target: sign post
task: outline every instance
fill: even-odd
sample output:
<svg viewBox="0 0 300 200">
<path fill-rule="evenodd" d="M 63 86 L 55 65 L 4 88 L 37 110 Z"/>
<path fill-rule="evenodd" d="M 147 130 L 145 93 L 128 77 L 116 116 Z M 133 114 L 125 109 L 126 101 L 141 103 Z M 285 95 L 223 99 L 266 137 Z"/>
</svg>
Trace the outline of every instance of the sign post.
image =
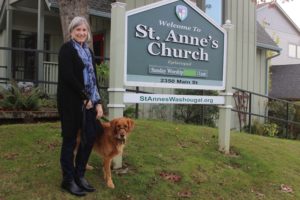
<svg viewBox="0 0 300 200">
<path fill-rule="evenodd" d="M 109 102 L 108 106 L 109 112 L 109 116 L 110 120 L 116 118 L 123 116 L 123 111 L 125 106 L 123 102 L 123 96 L 125 91 L 124 86 L 124 76 L 123 72 L 124 62 L 124 48 L 125 40 L 124 42 L 125 28 L 125 9 L 126 3 L 117 2 L 112 4 L 112 8 L 111 33 L 111 40 L 110 47 L 111 45 L 110 61 L 110 65 L 109 90 L 108 88 L 109 96 Z M 113 159 L 113 168 L 117 169 L 122 167 L 122 154 Z"/>
<path fill-rule="evenodd" d="M 220 113 L 219 118 L 219 136 L 218 140 L 219 144 L 219 151 L 224 152 L 222 153 L 229 154 L 230 152 L 230 136 L 231 118 L 231 114 L 232 104 L 231 104 L 233 92 L 232 94 L 232 75 L 233 73 L 231 64 L 227 64 L 227 70 L 226 85 L 224 93 L 221 93 L 221 95 L 225 96 L 225 104 L 224 106 L 220 106 L 219 113 Z M 231 34 L 229 33 L 233 30 L 233 25 L 230 20 L 226 20 L 225 24 L 223 26 L 227 31 L 227 37 L 230 39 Z"/>
</svg>

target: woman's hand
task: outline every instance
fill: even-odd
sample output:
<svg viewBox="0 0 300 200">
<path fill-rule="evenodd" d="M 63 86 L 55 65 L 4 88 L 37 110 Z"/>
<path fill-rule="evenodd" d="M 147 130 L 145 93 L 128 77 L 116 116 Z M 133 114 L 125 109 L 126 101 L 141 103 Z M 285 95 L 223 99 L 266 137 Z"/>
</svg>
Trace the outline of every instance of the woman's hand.
<svg viewBox="0 0 300 200">
<path fill-rule="evenodd" d="M 96 106 L 96 110 L 97 114 L 96 113 L 96 118 L 101 118 L 103 116 L 103 112 L 102 105 L 101 104 L 97 104 Z"/>
<path fill-rule="evenodd" d="M 88 104 L 86 99 L 85 101 L 84 99 L 84 104 L 87 110 L 91 109 L 92 107 L 93 109 L 93 104 L 91 100 L 88 100 Z"/>
</svg>

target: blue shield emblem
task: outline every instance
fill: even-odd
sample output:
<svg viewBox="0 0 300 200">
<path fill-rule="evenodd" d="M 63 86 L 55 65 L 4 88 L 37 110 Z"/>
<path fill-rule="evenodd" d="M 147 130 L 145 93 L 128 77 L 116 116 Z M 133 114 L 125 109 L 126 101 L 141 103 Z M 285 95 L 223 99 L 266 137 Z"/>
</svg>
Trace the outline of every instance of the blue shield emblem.
<svg viewBox="0 0 300 200">
<path fill-rule="evenodd" d="M 188 11 L 187 7 L 186 7 L 182 5 L 177 5 L 176 8 L 176 14 L 179 20 L 182 21 L 186 19 L 188 15 Z"/>
</svg>

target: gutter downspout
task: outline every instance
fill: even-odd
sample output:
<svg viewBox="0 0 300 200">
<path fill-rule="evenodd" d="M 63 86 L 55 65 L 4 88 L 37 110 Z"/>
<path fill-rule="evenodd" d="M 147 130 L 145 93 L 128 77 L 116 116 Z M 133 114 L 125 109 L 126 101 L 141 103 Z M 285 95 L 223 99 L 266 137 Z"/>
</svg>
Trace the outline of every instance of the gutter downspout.
<svg viewBox="0 0 300 200">
<path fill-rule="evenodd" d="M 278 53 L 272 56 L 268 57 L 267 56 L 266 63 L 266 77 L 265 81 L 266 80 L 265 86 L 266 88 L 265 87 L 266 94 L 264 95 L 268 96 L 269 90 L 269 83 L 268 85 L 269 81 L 269 68 L 268 63 L 271 59 L 280 55 L 280 51 L 275 51 Z"/>
<path fill-rule="evenodd" d="M 266 89 L 265 87 L 266 94 L 264 95 L 269 96 L 269 88 L 268 90 L 269 86 L 269 68 L 268 63 L 270 59 L 271 61 L 271 59 L 280 55 L 280 51 L 274 51 L 278 53 L 272 56 L 268 57 L 267 56 L 266 63 L 266 77 L 265 81 L 266 80 L 265 85 Z M 269 115 L 267 114 L 268 112 L 268 106 L 266 106 L 265 109 L 265 116 Z M 267 119 L 268 118 L 265 118 L 265 124 Z"/>
</svg>

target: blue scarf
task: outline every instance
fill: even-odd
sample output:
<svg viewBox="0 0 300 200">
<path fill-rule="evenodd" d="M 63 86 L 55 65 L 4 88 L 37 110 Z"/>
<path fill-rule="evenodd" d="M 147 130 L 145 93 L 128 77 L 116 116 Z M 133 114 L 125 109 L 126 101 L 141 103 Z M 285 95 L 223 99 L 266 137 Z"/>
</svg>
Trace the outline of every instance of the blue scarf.
<svg viewBox="0 0 300 200">
<path fill-rule="evenodd" d="M 85 68 L 84 67 L 83 73 L 85 89 L 89 95 L 90 99 L 92 102 L 94 104 L 100 100 L 101 99 L 100 97 L 96 83 L 96 79 L 95 75 L 94 70 L 91 53 L 86 43 L 85 42 L 82 46 L 77 42 L 73 40 L 72 39 L 74 48 L 76 49 L 79 56 L 84 64 Z"/>
</svg>

